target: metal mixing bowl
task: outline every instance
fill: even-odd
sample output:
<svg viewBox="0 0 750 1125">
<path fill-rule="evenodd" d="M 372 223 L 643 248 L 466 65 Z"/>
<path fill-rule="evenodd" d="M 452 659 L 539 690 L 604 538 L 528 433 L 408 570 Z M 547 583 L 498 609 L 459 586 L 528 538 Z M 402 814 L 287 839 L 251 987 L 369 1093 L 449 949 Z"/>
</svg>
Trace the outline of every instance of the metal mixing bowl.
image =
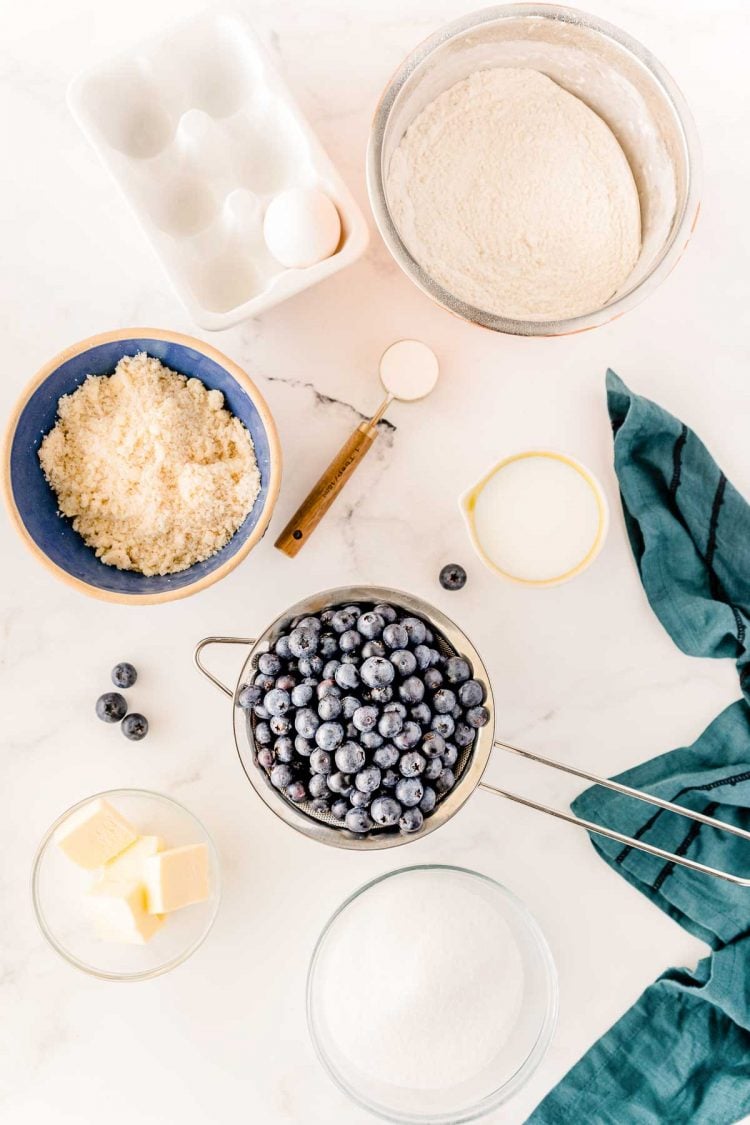
<svg viewBox="0 0 750 1125">
<path fill-rule="evenodd" d="M 372 211 L 385 243 L 402 270 L 434 301 L 466 320 L 500 332 L 530 336 L 551 336 L 581 331 L 606 323 L 633 307 L 655 289 L 670 272 L 689 240 L 699 209 L 699 146 L 695 126 L 682 94 L 659 62 L 638 42 L 609 23 L 571 8 L 541 4 L 516 4 L 483 9 L 442 27 L 405 58 L 386 88 L 375 113 L 367 154 L 367 179 Z M 469 305 L 440 286 L 422 268 L 403 241 L 390 213 L 386 184 L 391 157 L 412 121 L 433 98 L 476 71 L 502 66 L 526 67 L 538 70 L 581 99 L 607 122 L 628 158 L 640 196 L 643 250 L 625 286 L 602 307 L 569 319 L 550 321 L 523 321 L 506 318 Z"/>
</svg>

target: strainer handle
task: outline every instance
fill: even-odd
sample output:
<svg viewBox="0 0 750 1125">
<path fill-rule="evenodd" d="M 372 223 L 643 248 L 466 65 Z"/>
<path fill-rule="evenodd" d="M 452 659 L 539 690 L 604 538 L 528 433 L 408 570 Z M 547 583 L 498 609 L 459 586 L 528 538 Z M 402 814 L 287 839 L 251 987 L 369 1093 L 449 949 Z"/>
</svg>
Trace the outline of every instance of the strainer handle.
<svg viewBox="0 0 750 1125">
<path fill-rule="evenodd" d="M 206 667 L 201 658 L 202 651 L 209 646 L 214 645 L 227 644 L 251 646 L 256 643 L 255 639 L 234 637 L 211 636 L 203 639 L 196 646 L 194 652 L 194 661 L 200 672 L 226 695 L 230 698 L 234 697 L 234 691 L 225 684 Z"/>
<path fill-rule="evenodd" d="M 499 788 L 481 780 L 479 787 L 487 791 L 583 828 L 588 831 L 694 871 L 723 879 L 739 886 L 750 887 L 750 879 L 690 859 L 575 815 L 540 803 L 534 800 Z M 691 820 L 731 834 L 750 841 L 750 832 L 712 817 L 610 779 L 604 778 L 579 768 L 538 755 L 524 749 L 496 741 L 494 747 L 549 767 L 583 779 L 595 784 L 679 815 Z"/>
</svg>

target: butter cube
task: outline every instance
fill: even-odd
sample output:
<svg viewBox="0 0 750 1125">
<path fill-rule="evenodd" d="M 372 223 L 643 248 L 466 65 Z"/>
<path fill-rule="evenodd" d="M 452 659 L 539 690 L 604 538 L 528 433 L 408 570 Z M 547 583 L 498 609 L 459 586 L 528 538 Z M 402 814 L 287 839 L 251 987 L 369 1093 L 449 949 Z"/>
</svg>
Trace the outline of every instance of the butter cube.
<svg viewBox="0 0 750 1125">
<path fill-rule="evenodd" d="M 154 914 L 167 913 L 195 903 L 205 901 L 209 896 L 209 858 L 206 843 L 201 843 L 169 849 L 147 858 L 144 862 L 144 873 L 147 896 L 147 909 Z"/>
<path fill-rule="evenodd" d="M 138 882 L 143 883 L 144 875 L 143 869 L 145 859 L 164 850 L 165 842 L 160 836 L 148 835 L 139 837 L 122 852 L 106 863 L 102 875 L 102 879 L 114 882 Z"/>
<path fill-rule="evenodd" d="M 125 882 L 102 879 L 89 890 L 88 902 L 99 937 L 103 940 L 120 943 L 137 944 L 146 944 L 162 926 L 164 919 L 147 911 L 145 888 L 140 881 Z"/>
<path fill-rule="evenodd" d="M 125 818 L 104 799 L 98 797 L 70 816 L 57 830 L 55 840 L 62 851 L 75 863 L 88 870 L 96 870 L 137 840 L 138 834 Z"/>
</svg>

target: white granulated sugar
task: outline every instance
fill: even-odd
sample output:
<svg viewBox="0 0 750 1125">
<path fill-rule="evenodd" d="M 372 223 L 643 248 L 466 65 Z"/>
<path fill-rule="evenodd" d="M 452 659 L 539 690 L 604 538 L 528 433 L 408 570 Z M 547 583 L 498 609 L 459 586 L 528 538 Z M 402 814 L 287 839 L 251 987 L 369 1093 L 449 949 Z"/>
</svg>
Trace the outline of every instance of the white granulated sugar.
<svg viewBox="0 0 750 1125">
<path fill-rule="evenodd" d="M 112 376 L 91 376 L 74 392 L 59 399 L 57 424 L 43 440 L 39 453 L 42 469 L 57 496 L 60 512 L 72 519 L 74 527 L 105 564 L 151 576 L 177 572 L 211 556 L 227 543 L 251 510 L 260 490 L 260 478 L 252 439 L 243 424 L 225 408 L 222 393 L 164 367 L 158 360 L 143 353 L 122 358 Z"/>
<path fill-rule="evenodd" d="M 454 296 L 484 311 L 517 320 L 556 320 L 589 313 L 603 306 L 626 281 L 639 256 L 641 231 L 638 193 L 628 161 L 608 125 L 579 99 L 538 71 L 524 68 L 497 68 L 475 72 L 431 101 L 409 126 L 389 165 L 386 192 L 392 216 L 407 247 L 428 274 Z"/>
<path fill-rule="evenodd" d="M 503 1048 L 518 1020 L 523 990 L 523 967 L 520 953 L 510 928 L 494 906 L 466 881 L 452 881 L 447 894 L 445 881 L 432 875 L 415 885 L 410 879 L 391 879 L 371 889 L 339 918 L 319 967 L 324 1019 L 340 1052 L 356 1070 L 373 1079 L 416 1091 L 447 1090 L 479 1074 Z"/>
</svg>

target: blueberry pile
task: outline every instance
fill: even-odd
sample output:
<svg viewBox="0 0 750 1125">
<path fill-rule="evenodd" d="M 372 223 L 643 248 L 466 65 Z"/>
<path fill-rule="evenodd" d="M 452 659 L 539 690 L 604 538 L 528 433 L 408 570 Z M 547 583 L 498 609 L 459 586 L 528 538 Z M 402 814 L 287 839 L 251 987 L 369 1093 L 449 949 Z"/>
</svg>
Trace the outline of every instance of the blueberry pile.
<svg viewBox="0 0 750 1125">
<path fill-rule="evenodd" d="M 473 678 L 471 664 L 459 654 L 443 655 L 435 646 L 435 637 L 427 622 L 390 604 L 333 606 L 319 613 L 292 620 L 270 650 L 259 655 L 254 681 L 240 688 L 238 703 L 251 717 L 257 763 L 267 772 L 272 785 L 294 803 L 307 802 L 316 813 L 329 812 L 341 826 L 359 835 L 376 828 L 389 828 L 406 833 L 417 832 L 441 798 L 455 786 L 458 755 L 474 741 L 478 729 L 489 721 L 483 684 Z"/>
<path fill-rule="evenodd" d="M 129 713 L 126 698 L 119 692 L 105 692 L 97 699 L 95 707 L 97 717 L 108 724 L 121 723 L 121 730 L 125 737 L 132 741 L 139 741 L 145 737 L 149 728 L 148 720 L 141 714 L 136 712 Z M 127 662 L 120 662 L 112 669 L 111 678 L 114 685 L 125 690 L 133 686 L 137 679 L 137 672 L 134 666 Z"/>
</svg>

